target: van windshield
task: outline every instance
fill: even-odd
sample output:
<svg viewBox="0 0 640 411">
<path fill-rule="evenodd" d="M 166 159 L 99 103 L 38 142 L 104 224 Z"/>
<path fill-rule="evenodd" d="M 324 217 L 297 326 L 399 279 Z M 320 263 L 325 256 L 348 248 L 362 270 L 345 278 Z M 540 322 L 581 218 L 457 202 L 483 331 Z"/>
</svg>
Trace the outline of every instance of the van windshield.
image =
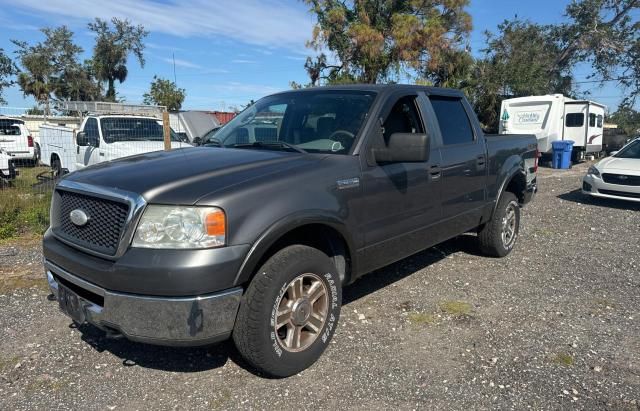
<svg viewBox="0 0 640 411">
<path fill-rule="evenodd" d="M 101 128 L 103 137 L 106 143 L 111 143 L 119 141 L 164 141 L 163 127 L 159 120 L 151 118 L 116 117 L 101 118 Z M 171 134 L 171 141 L 179 141 L 172 129 Z"/>
<path fill-rule="evenodd" d="M 287 93 L 266 97 L 249 107 L 220 129 L 209 141 L 210 145 L 217 145 L 225 147 L 315 152 L 335 154 L 347 154 L 353 146 L 377 93 L 371 91 L 331 90 L 319 90 Z"/>
</svg>

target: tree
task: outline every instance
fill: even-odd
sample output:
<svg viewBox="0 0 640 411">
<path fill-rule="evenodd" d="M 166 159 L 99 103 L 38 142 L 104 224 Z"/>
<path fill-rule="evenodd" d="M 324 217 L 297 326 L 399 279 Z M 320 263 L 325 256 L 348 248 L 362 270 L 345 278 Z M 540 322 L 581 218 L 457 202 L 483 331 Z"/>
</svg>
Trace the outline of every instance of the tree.
<svg viewBox="0 0 640 411">
<path fill-rule="evenodd" d="M 99 96 L 99 88 L 90 74 L 78 61 L 83 49 L 73 42 L 73 33 L 65 25 L 57 28 L 44 28 L 40 30 L 45 36 L 44 41 L 31 45 L 24 41 L 12 40 L 16 47 L 15 52 L 21 67 L 17 82 L 25 96 L 30 95 L 40 104 L 45 105 L 45 114 L 50 114 L 50 104 L 51 100 L 81 99 L 94 99 Z"/>
<path fill-rule="evenodd" d="M 143 97 L 144 104 L 167 106 L 167 110 L 174 111 L 180 110 L 181 107 L 186 95 L 184 89 L 178 88 L 176 84 L 172 81 L 154 76 L 150 88 L 149 92 L 144 94 Z"/>
<path fill-rule="evenodd" d="M 320 54 L 315 61 L 308 59 L 305 65 L 313 86 L 323 79 L 329 82 L 358 82 L 373 83 L 389 80 L 391 75 L 398 74 L 404 69 L 433 70 L 439 67 L 443 52 L 460 47 L 471 31 L 471 18 L 465 10 L 469 0 L 398 1 L 394 0 L 359 0 L 352 2 L 337 0 L 305 0 L 318 20 L 308 45 L 316 50 L 328 49 L 337 57 L 337 64 L 327 64 L 326 56 Z"/>
<path fill-rule="evenodd" d="M 558 65 L 568 64 L 587 63 L 593 67 L 595 73 L 589 77 L 604 81 L 617 81 L 628 93 L 625 103 L 633 104 L 640 93 L 640 40 L 638 33 L 640 26 L 637 13 L 640 8 L 640 0 L 582 0 L 570 3 L 566 10 L 569 22 L 560 25 L 555 28 L 555 33 L 562 48 L 562 52 L 558 59 Z"/>
<path fill-rule="evenodd" d="M 0 48 L 0 104 L 6 104 L 6 101 L 3 96 L 3 89 L 10 86 L 14 84 L 12 77 L 17 73 L 17 68 L 10 58 L 4 52 L 3 48 Z"/>
<path fill-rule="evenodd" d="M 129 54 L 133 54 L 137 59 L 141 67 L 144 67 L 145 62 L 143 54 L 144 48 L 143 39 L 149 34 L 142 25 L 133 26 L 127 19 L 123 20 L 114 17 L 111 21 L 112 28 L 106 20 L 96 18 L 94 22 L 88 24 L 88 28 L 96 34 L 96 41 L 93 52 L 92 65 L 94 74 L 99 80 L 107 83 L 107 90 L 105 98 L 110 101 L 116 101 L 115 80 L 122 84 L 126 79 L 128 74 L 127 63 Z"/>
<path fill-rule="evenodd" d="M 640 131 L 640 112 L 635 110 L 627 104 L 622 104 L 616 111 L 608 117 L 607 121 L 614 124 L 617 124 L 619 129 L 621 129 L 626 134 L 630 136 L 636 136 Z"/>
<path fill-rule="evenodd" d="M 556 39 L 552 26 L 545 26 L 526 21 L 515 19 L 498 24 L 498 33 L 485 32 L 487 47 L 482 51 L 483 55 L 471 65 L 462 57 L 449 61 L 453 66 L 451 71 L 464 79 L 463 83 L 445 84 L 465 89 L 480 121 L 488 131 L 497 132 L 500 106 L 503 99 L 532 95 L 559 93 L 569 95 L 573 94 L 571 65 L 569 61 L 559 62 L 559 58 L 563 51 Z M 469 67 L 465 70 L 461 67 Z"/>
</svg>

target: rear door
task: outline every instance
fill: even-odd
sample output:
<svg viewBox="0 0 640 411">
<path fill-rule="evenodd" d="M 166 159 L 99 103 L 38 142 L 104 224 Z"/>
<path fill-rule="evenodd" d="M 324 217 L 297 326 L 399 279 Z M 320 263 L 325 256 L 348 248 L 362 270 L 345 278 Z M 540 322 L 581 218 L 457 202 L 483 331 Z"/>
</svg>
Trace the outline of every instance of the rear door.
<svg viewBox="0 0 640 411">
<path fill-rule="evenodd" d="M 588 105 L 583 102 L 565 102 L 564 118 L 563 140 L 570 140 L 574 141 L 574 147 L 579 147 L 586 148 L 588 116 Z"/>
<path fill-rule="evenodd" d="M 593 104 L 589 104 L 588 113 L 589 111 L 587 127 L 587 152 L 591 153 L 601 151 L 603 146 L 603 136 L 604 108 Z"/>
<path fill-rule="evenodd" d="M 441 160 L 439 166 L 441 170 L 442 180 L 440 195 L 443 220 L 454 219 L 447 223 L 452 233 L 461 233 L 478 225 L 486 199 L 487 163 L 485 143 L 480 130 L 475 130 L 470 120 L 470 116 L 474 115 L 465 100 L 458 96 L 430 94 L 429 101 L 436 118 L 441 140 L 440 152 Z"/>
<path fill-rule="evenodd" d="M 361 177 L 363 201 L 359 218 L 365 241 L 369 246 L 364 261 L 366 266 L 365 270 L 378 267 L 398 258 L 409 255 L 429 246 L 428 228 L 441 219 L 439 195 L 440 185 L 439 176 L 433 179 L 430 176 L 430 166 L 439 162 L 437 146 L 431 151 L 429 161 L 416 163 L 396 163 L 365 165 Z M 385 144 L 392 133 L 428 133 L 424 120 L 424 114 L 421 110 L 422 105 L 418 94 L 399 93 L 391 96 L 376 117 L 380 119 L 367 141 L 369 149 L 380 144 Z"/>
</svg>

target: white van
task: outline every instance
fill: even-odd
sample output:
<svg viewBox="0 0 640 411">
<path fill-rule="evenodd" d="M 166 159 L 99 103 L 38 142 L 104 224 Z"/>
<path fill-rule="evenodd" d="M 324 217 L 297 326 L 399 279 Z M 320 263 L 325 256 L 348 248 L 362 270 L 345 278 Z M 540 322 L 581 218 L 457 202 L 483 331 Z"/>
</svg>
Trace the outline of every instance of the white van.
<svg viewBox="0 0 640 411">
<path fill-rule="evenodd" d="M 552 141 L 563 140 L 574 140 L 573 160 L 583 160 L 585 155 L 591 153 L 599 154 L 603 149 L 603 132 L 604 118 L 606 106 L 596 102 L 583 100 L 575 100 L 559 94 L 539 96 L 532 96 L 503 100 L 501 108 L 501 118 L 499 128 L 499 134 L 535 134 L 538 140 L 538 146 L 541 153 L 552 153 Z"/>
<path fill-rule="evenodd" d="M 120 115 L 90 115 L 84 118 L 80 130 L 64 127 L 49 125 L 43 125 L 40 129 L 40 140 L 42 153 L 40 162 L 51 167 L 56 175 L 65 174 L 95 164 L 120 158 L 164 149 L 164 139 L 162 122 L 153 116 Z M 172 131 L 171 149 L 190 147 L 188 143 L 180 142 Z"/>
</svg>

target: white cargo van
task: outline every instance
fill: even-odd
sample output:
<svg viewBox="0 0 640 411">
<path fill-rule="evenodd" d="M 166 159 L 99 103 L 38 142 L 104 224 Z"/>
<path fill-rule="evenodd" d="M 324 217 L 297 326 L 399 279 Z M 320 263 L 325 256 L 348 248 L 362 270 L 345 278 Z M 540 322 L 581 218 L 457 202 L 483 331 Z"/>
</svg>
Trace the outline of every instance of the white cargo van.
<svg viewBox="0 0 640 411">
<path fill-rule="evenodd" d="M 84 118 L 80 130 L 52 125 L 42 125 L 40 129 L 41 161 L 44 165 L 50 166 L 56 176 L 95 164 L 120 158 L 164 149 L 164 142 L 162 122 L 157 118 L 150 116 L 127 115 L 119 114 L 117 115 L 89 115 Z M 180 142 L 172 131 L 171 149 L 190 147 L 188 143 Z"/>
<path fill-rule="evenodd" d="M 583 100 L 575 100 L 559 94 L 539 96 L 532 96 L 503 100 L 501 108 L 501 118 L 499 128 L 499 134 L 535 134 L 538 140 L 538 145 L 540 152 L 550 154 L 552 150 L 552 142 L 559 140 L 574 140 L 574 147 L 572 157 L 574 161 L 584 159 L 585 154 L 593 153 L 599 155 L 603 148 L 603 126 L 606 106 L 596 102 Z"/>
</svg>

